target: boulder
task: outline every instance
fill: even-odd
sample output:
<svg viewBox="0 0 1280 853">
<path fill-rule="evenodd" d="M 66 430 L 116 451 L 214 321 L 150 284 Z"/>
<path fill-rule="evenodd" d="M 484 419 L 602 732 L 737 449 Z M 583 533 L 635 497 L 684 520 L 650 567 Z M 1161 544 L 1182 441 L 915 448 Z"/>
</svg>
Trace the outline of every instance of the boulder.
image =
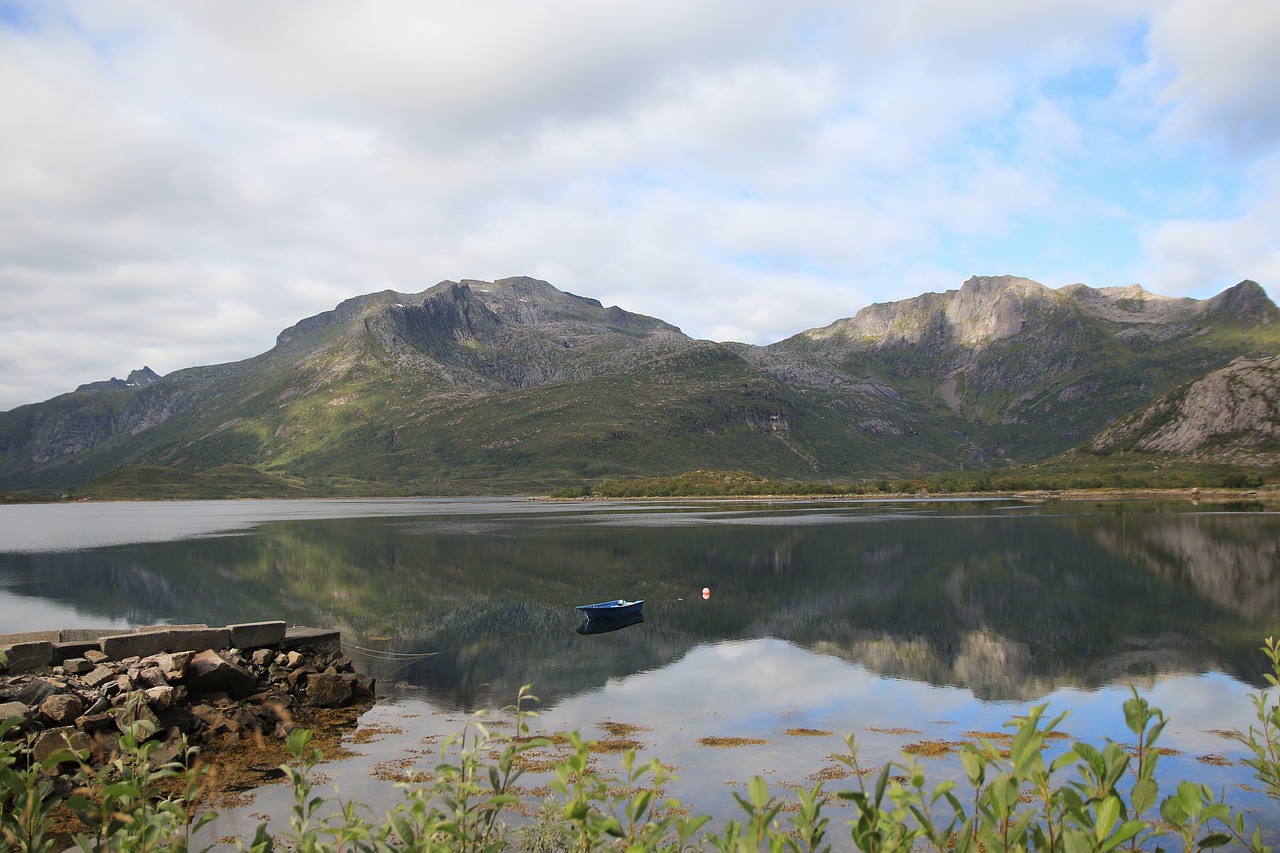
<svg viewBox="0 0 1280 853">
<path fill-rule="evenodd" d="M 40 706 L 40 712 L 56 726 L 69 726 L 84 713 L 84 703 L 74 694 L 55 694 L 48 697 Z"/>
<path fill-rule="evenodd" d="M 22 687 L 14 696 L 15 700 L 30 706 L 38 706 L 59 690 L 58 686 L 43 679 L 37 679 Z"/>
<path fill-rule="evenodd" d="M 25 703 L 14 701 L 12 702 L 0 703 L 0 720 L 4 720 L 12 718 L 21 718 L 25 721 L 28 715 L 29 711 L 28 707 Z"/>
<path fill-rule="evenodd" d="M 306 685 L 306 694 L 309 702 L 320 707 L 340 707 L 350 702 L 352 695 L 352 689 L 354 682 L 354 675 L 348 674 L 317 673 L 309 676 Z"/>
<path fill-rule="evenodd" d="M 75 751 L 89 749 L 92 744 L 91 737 L 69 726 L 46 730 L 37 737 L 32 748 L 32 758 L 38 762 L 43 762 L 60 749 L 69 749 Z"/>
<path fill-rule="evenodd" d="M 80 657 L 66 659 L 62 665 L 65 672 L 69 674 L 84 674 L 89 672 L 93 669 L 93 665 L 86 658 Z"/>
<path fill-rule="evenodd" d="M 117 727 L 122 733 L 128 731 L 131 726 L 138 722 L 147 722 L 151 727 L 151 735 L 162 728 L 159 719 L 151 709 L 146 696 L 141 690 L 130 693 L 122 707 L 116 711 L 114 715 Z"/>
<path fill-rule="evenodd" d="M 168 685 L 161 685 L 152 687 L 143 691 L 148 704 L 153 711 L 160 712 L 167 710 L 173 706 L 174 702 L 174 688 Z"/>
<path fill-rule="evenodd" d="M 169 682 L 163 670 L 160 666 L 150 666 L 139 671 L 135 680 L 141 685 L 147 688 L 165 687 L 169 687 Z"/>
<path fill-rule="evenodd" d="M 182 680 L 188 691 L 194 694 L 204 694 L 224 692 L 229 696 L 237 699 L 246 697 L 256 689 L 257 680 L 250 672 L 225 660 L 212 650 L 206 650 L 194 656 L 186 667 L 186 671 Z"/>
<path fill-rule="evenodd" d="M 110 667 L 100 664 L 90 672 L 82 676 L 81 681 L 86 687 L 95 688 L 105 683 L 114 679 L 116 674 Z"/>
</svg>

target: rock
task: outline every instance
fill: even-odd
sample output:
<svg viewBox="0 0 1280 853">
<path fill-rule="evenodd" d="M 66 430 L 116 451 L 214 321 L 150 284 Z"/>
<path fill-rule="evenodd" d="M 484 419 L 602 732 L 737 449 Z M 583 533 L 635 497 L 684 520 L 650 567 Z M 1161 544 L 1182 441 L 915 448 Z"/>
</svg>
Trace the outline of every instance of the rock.
<svg viewBox="0 0 1280 853">
<path fill-rule="evenodd" d="M 32 748 L 32 756 L 35 761 L 42 762 L 46 760 L 59 750 L 68 749 L 75 751 L 86 750 L 91 747 L 92 741 L 90 737 L 70 726 L 45 730 L 37 737 Z"/>
<path fill-rule="evenodd" d="M 29 710 L 27 705 L 21 702 L 13 701 L 0 704 L 0 720 L 4 720 L 12 718 L 20 718 L 25 721 L 28 716 Z"/>
<path fill-rule="evenodd" d="M 141 685 L 147 688 L 164 687 L 169 687 L 169 682 L 160 666 L 151 666 L 139 671 L 135 680 Z"/>
<path fill-rule="evenodd" d="M 258 681 L 253 675 L 243 668 L 225 660 L 212 650 L 206 650 L 194 656 L 187 667 L 183 683 L 191 693 L 204 693 L 225 692 L 233 698 L 243 698 L 255 690 Z"/>
<path fill-rule="evenodd" d="M 107 655 L 99 650 L 90 649 L 83 652 L 83 657 L 91 663 L 96 665 L 108 660 Z"/>
<path fill-rule="evenodd" d="M 286 656 L 285 666 L 289 669 L 297 669 L 305 663 L 306 659 L 304 655 L 297 651 L 290 651 Z"/>
<path fill-rule="evenodd" d="M 110 713 L 95 713 L 82 716 L 76 719 L 75 724 L 78 728 L 89 734 L 116 729 L 116 717 Z"/>
<path fill-rule="evenodd" d="M 40 706 L 40 712 L 57 726 L 69 726 L 84 713 L 84 707 L 82 702 L 75 694 L 56 694 L 47 698 Z"/>
<path fill-rule="evenodd" d="M 50 696 L 58 691 L 58 686 L 40 678 L 28 684 L 16 693 L 15 700 L 29 706 L 38 706 Z"/>
<path fill-rule="evenodd" d="M 174 700 L 174 688 L 166 684 L 148 688 L 143 692 L 147 700 L 149 707 L 154 711 L 159 712 L 167 710 L 172 707 Z"/>
<path fill-rule="evenodd" d="M 76 658 L 70 658 L 63 662 L 63 669 L 66 674 L 83 674 L 92 670 L 94 665 L 85 658 L 80 657 Z"/>
<path fill-rule="evenodd" d="M 148 723 L 151 727 L 150 735 L 160 730 L 161 726 L 159 718 L 153 713 L 147 701 L 146 695 L 141 691 L 134 691 L 128 695 L 124 705 L 115 712 L 116 725 L 122 733 L 127 732 L 132 725 L 139 722 Z"/>
<path fill-rule="evenodd" d="M 317 673 L 309 676 L 306 686 L 306 694 L 308 701 L 321 707 L 339 707 L 348 703 L 352 697 L 352 686 L 354 679 L 350 679 L 344 674 Z"/>
<path fill-rule="evenodd" d="M 252 663 L 258 667 L 265 667 L 269 665 L 274 658 L 276 653 L 271 649 L 264 648 L 255 650 L 251 657 Z"/>
<path fill-rule="evenodd" d="M 96 688 L 114 679 L 116 674 L 110 667 L 100 664 L 90 672 L 82 677 L 81 681 L 86 686 L 90 688 Z"/>
<path fill-rule="evenodd" d="M 152 768 L 178 761 L 184 756 L 186 746 L 179 733 L 170 732 L 164 744 L 155 750 L 150 757 Z"/>
</svg>

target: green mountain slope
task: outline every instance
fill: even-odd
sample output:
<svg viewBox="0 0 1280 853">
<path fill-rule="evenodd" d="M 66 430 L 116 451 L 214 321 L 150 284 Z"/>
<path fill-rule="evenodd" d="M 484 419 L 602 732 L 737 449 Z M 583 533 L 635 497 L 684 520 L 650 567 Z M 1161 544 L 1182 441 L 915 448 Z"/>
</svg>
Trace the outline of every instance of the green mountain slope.
<svg viewBox="0 0 1280 853">
<path fill-rule="evenodd" d="M 855 316 L 766 347 L 695 341 L 667 323 L 569 294 L 534 279 L 444 282 L 416 295 L 386 291 L 358 297 L 282 331 L 273 350 L 239 363 L 186 369 L 160 378 L 139 372 L 144 382 L 99 382 L 46 402 L 0 413 L 0 489 L 74 487 L 124 466 L 163 466 L 190 474 L 244 465 L 272 478 L 259 486 L 329 494 L 446 494 L 538 492 L 586 479 L 673 474 L 694 469 L 741 470 L 779 479 L 814 481 L 893 477 L 1043 458 L 1078 444 L 1157 395 L 1240 357 L 1280 354 L 1280 313 L 1256 284 L 1246 281 L 1210 300 L 1168 299 L 1134 288 L 1096 290 L 1079 285 L 1054 291 L 1023 278 L 973 278 L 958 290 L 866 308 Z M 100 483 L 160 482 L 152 473 Z"/>
</svg>

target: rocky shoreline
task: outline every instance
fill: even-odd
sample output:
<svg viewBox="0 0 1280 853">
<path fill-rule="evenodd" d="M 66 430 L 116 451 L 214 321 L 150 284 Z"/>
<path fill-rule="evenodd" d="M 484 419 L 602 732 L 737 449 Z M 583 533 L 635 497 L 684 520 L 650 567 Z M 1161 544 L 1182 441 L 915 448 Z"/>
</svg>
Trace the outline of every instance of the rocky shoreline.
<svg viewBox="0 0 1280 853">
<path fill-rule="evenodd" d="M 225 747 L 246 739 L 283 739 L 297 726 L 296 717 L 312 710 L 371 706 L 375 695 L 375 680 L 356 672 L 333 632 L 304 632 L 288 638 L 280 622 L 279 637 L 255 647 L 204 648 L 112 657 L 110 640 L 87 644 L 78 654 L 51 665 L 0 676 L 0 719 L 17 721 L 4 737 L 25 742 L 31 761 L 42 761 L 61 748 L 88 751 L 90 765 L 101 766 L 118 754 L 121 734 L 138 721 L 146 721 L 154 729 L 150 737 L 163 742 L 152 756 L 153 764 L 180 759 L 188 747 Z M 271 636 L 258 631 L 260 640 Z"/>
</svg>

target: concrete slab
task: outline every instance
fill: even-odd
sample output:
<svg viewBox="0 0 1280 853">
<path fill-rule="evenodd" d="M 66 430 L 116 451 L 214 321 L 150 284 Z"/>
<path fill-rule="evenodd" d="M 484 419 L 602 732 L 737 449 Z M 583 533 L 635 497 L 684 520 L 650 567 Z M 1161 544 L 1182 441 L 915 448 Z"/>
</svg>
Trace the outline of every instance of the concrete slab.
<svg viewBox="0 0 1280 853">
<path fill-rule="evenodd" d="M 13 645 L 34 642 L 58 642 L 60 631 L 41 631 L 0 634 L 0 649 Z"/>
<path fill-rule="evenodd" d="M 203 651 L 207 649 L 220 650 L 232 647 L 231 639 L 232 631 L 227 628 L 192 628 L 173 628 L 166 632 L 168 639 L 165 651 L 169 652 L 190 651 Z"/>
<path fill-rule="evenodd" d="M 123 632 L 118 628 L 77 628 L 75 629 L 62 629 L 59 633 L 61 642 L 95 642 L 104 636 L 116 635 Z"/>
<path fill-rule="evenodd" d="M 169 635 L 164 631 L 154 633 L 132 633 L 101 637 L 100 642 L 102 650 L 110 659 L 119 661 L 132 656 L 144 657 L 166 651 Z"/>
<path fill-rule="evenodd" d="M 53 666 L 61 664 L 69 659 L 83 657 L 86 652 L 92 650 L 100 650 L 100 643 L 96 640 L 81 642 L 62 642 L 54 643 L 50 662 Z"/>
<path fill-rule="evenodd" d="M 8 660 L 7 671 L 11 673 L 25 672 L 43 668 L 49 666 L 53 651 L 53 644 L 47 640 L 12 644 L 4 650 Z"/>
<path fill-rule="evenodd" d="M 263 622 L 237 624 L 228 626 L 230 633 L 230 648 L 249 649 L 275 645 L 286 636 L 287 626 L 283 621 Z"/>
<path fill-rule="evenodd" d="M 277 643 L 279 649 L 286 650 L 295 649 L 301 647 L 338 649 L 341 645 L 341 635 L 339 631 L 296 626 L 289 629 L 284 638 Z"/>
</svg>

